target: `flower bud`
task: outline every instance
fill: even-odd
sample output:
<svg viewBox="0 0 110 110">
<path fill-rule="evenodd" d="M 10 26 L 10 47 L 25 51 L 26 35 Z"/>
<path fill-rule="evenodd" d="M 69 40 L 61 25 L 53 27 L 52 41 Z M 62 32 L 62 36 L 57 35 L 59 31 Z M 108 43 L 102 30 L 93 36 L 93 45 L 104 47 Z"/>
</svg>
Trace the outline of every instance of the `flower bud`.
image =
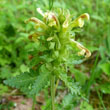
<svg viewBox="0 0 110 110">
<path fill-rule="evenodd" d="M 47 28 L 46 24 L 42 21 L 35 17 L 33 17 L 29 19 L 26 21 L 26 23 L 31 22 L 29 21 L 36 23 L 34 24 L 40 25 L 38 26 L 44 29 L 48 29 Z"/>
<path fill-rule="evenodd" d="M 37 41 L 38 40 L 38 36 L 39 38 L 42 34 L 43 35 L 45 34 L 42 32 L 38 32 L 34 33 L 30 35 L 29 36 L 28 38 L 33 41 Z"/>
</svg>

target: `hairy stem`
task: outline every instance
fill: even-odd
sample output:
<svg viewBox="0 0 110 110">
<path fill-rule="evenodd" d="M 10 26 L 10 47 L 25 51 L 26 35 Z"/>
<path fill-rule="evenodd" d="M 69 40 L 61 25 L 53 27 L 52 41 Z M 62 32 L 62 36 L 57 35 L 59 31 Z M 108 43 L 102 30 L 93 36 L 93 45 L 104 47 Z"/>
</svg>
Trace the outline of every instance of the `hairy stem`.
<svg viewBox="0 0 110 110">
<path fill-rule="evenodd" d="M 51 102 L 52 100 L 51 105 L 51 110 L 55 110 L 55 76 L 53 74 L 51 77 Z"/>
</svg>

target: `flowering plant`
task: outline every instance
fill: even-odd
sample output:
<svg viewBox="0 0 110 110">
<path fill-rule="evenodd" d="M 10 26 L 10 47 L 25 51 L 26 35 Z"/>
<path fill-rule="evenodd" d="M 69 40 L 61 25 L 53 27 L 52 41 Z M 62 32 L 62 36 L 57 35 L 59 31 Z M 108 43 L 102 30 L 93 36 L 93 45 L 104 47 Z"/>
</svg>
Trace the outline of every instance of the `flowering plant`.
<svg viewBox="0 0 110 110">
<path fill-rule="evenodd" d="M 30 71 L 10 79 L 6 80 L 5 83 L 9 85 L 20 89 L 29 95 L 33 96 L 34 95 L 38 94 L 45 86 L 48 82 L 50 80 L 51 89 L 52 105 L 52 110 L 55 110 L 54 104 L 55 94 L 55 83 L 57 79 L 61 79 L 74 95 L 74 93 L 76 94 L 80 92 L 78 90 L 75 86 L 77 85 L 73 85 L 72 81 L 68 80 L 68 76 L 67 74 L 70 67 L 74 64 L 74 60 L 83 55 L 84 59 L 89 57 L 91 56 L 91 52 L 85 47 L 81 44 L 79 42 L 75 41 L 75 32 L 77 28 L 81 28 L 84 26 L 84 22 L 85 20 L 89 20 L 89 15 L 86 13 L 82 14 L 82 15 L 75 19 L 74 20 L 72 16 L 69 11 L 70 10 L 58 9 L 52 11 L 48 11 L 44 13 L 40 8 L 37 8 L 37 11 L 42 15 L 43 19 L 44 20 L 41 20 L 35 17 L 30 18 L 25 22 L 34 22 L 35 24 L 35 32 L 29 36 L 30 40 L 35 43 L 34 47 L 31 49 L 29 58 L 30 60 Z"/>
</svg>

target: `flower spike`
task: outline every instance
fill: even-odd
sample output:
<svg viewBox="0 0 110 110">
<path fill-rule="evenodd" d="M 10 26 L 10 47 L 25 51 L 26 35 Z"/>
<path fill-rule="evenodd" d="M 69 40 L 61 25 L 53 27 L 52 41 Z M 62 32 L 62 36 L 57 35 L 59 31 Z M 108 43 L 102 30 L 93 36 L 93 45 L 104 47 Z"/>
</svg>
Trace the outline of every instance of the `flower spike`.
<svg viewBox="0 0 110 110">
<path fill-rule="evenodd" d="M 43 21 L 42 21 L 35 17 L 30 18 L 30 19 L 26 21 L 29 22 L 34 22 L 37 26 L 38 27 L 39 27 L 43 30 L 41 31 L 38 30 L 38 32 L 33 34 L 29 36 L 30 39 L 34 41 L 38 40 L 38 37 L 43 35 L 47 36 L 45 41 L 52 42 L 58 43 L 59 46 L 59 40 L 60 42 L 60 43 L 63 42 L 63 45 L 66 45 L 68 42 L 72 44 L 71 45 L 73 48 L 75 43 L 75 48 L 77 48 L 81 51 L 79 53 L 78 51 L 78 56 L 85 55 L 86 59 L 87 58 L 91 56 L 91 52 L 85 47 L 84 46 L 73 39 L 71 39 L 72 35 L 71 34 L 73 28 L 76 27 L 80 27 L 80 28 L 84 26 L 84 22 L 85 20 L 89 20 L 90 18 L 88 13 L 85 13 L 79 16 L 79 17 L 72 21 L 72 16 L 70 14 L 69 10 L 63 10 L 61 11 L 60 9 L 60 14 L 52 11 L 43 12 L 40 8 L 37 8 L 38 13 L 40 13 L 43 17 Z M 54 37 L 50 37 L 52 36 L 52 33 L 56 35 L 57 36 L 54 40 Z M 50 30 L 50 34 L 49 32 Z M 56 40 L 57 38 L 58 40 Z M 60 47 L 61 49 L 61 46 Z"/>
</svg>

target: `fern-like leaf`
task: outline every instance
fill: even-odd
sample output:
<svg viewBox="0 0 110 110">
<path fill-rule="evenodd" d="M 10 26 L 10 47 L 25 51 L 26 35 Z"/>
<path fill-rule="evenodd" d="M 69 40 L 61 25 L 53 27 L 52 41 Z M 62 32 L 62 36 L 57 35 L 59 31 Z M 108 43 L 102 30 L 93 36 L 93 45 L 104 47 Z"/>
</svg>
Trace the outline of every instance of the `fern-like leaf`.
<svg viewBox="0 0 110 110">
<path fill-rule="evenodd" d="M 71 93 L 76 95 L 80 95 L 80 87 L 77 82 L 76 84 L 71 77 L 70 79 L 69 75 L 68 77 L 67 74 L 63 73 L 65 74 L 60 74 L 59 77 L 65 84 L 71 92 Z"/>
<path fill-rule="evenodd" d="M 44 72 L 46 73 L 41 73 L 37 78 L 34 84 L 33 85 L 32 89 L 30 93 L 31 94 L 38 94 L 41 90 L 42 89 L 43 89 L 48 82 L 50 78 L 51 75 L 50 72 Z"/>
<path fill-rule="evenodd" d="M 19 75 L 15 77 L 13 77 L 4 81 L 4 83 L 12 87 L 14 87 L 21 90 L 22 91 L 27 94 L 29 94 L 29 92 L 31 89 L 32 84 L 35 82 L 37 74 L 36 76 L 36 72 L 32 71 L 28 72 L 26 72 Z"/>
</svg>

